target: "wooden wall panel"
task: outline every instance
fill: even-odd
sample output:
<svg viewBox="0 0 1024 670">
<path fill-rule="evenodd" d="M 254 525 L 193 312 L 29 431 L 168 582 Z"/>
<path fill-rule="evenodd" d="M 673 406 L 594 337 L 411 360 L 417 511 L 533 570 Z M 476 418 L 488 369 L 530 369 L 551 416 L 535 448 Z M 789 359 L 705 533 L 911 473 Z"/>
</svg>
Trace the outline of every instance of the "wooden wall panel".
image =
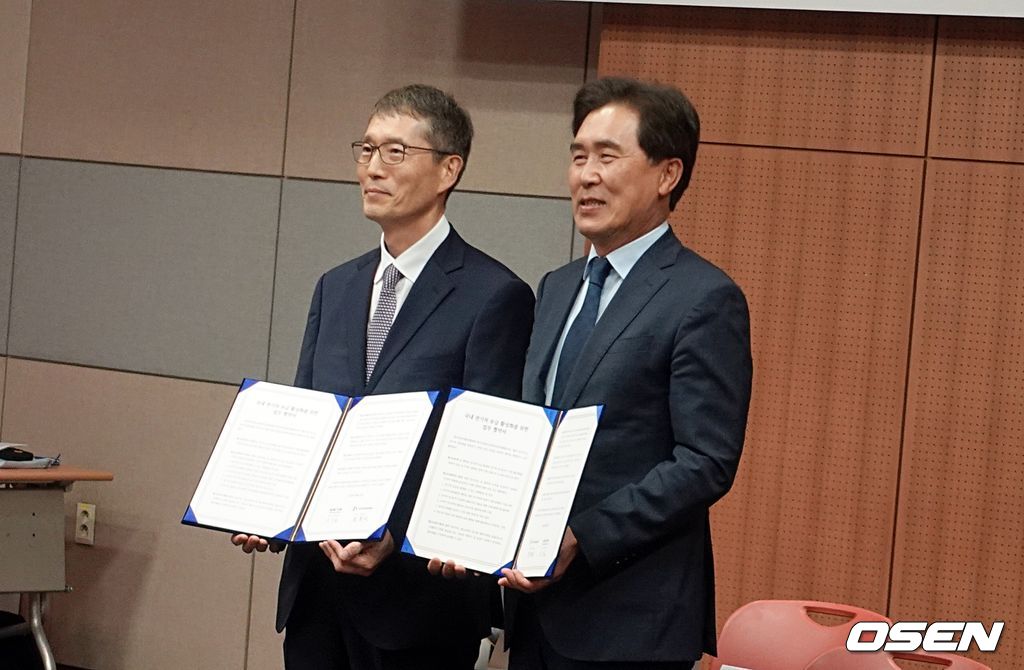
<svg viewBox="0 0 1024 670">
<path fill-rule="evenodd" d="M 807 598 L 847 602 L 878 610 L 885 609 L 890 556 L 922 168 L 920 159 L 704 145 L 691 187 L 671 221 L 684 242 L 726 269 L 744 289 L 751 307 L 755 382 L 745 453 L 734 490 L 714 510 L 713 528 L 719 584 L 718 599 L 721 620 L 741 604 L 757 598 Z"/>
<path fill-rule="evenodd" d="M 1024 657 L 1024 599 L 1024 448 L 1024 228 L 1019 217 L 1024 208 L 1024 166 L 944 161 L 930 162 L 924 214 L 894 563 L 891 614 L 897 618 L 1007 621 L 997 655 L 973 655 L 994 668 L 1017 668 Z"/>
<path fill-rule="evenodd" d="M 704 141 L 919 155 L 924 154 L 934 26 L 933 17 L 868 14 L 611 5 L 605 9 L 601 41 L 599 71 L 601 75 L 624 74 L 678 85 L 692 98 L 702 116 Z"/>
<path fill-rule="evenodd" d="M 487 0 L 391 0 L 386 3 L 338 2 L 334 0 L 302 0 L 297 7 L 285 172 L 289 176 L 355 181 L 355 167 L 347 144 L 362 137 L 373 103 L 389 89 L 415 82 L 428 83 L 450 91 L 472 116 L 476 134 L 461 189 L 524 195 L 565 197 L 572 98 L 582 81 L 587 49 L 587 5 L 576 2 L 528 3 Z"/>
<path fill-rule="evenodd" d="M 281 174 L 286 119 L 293 1 L 275 0 L 265 2 L 185 0 L 95 0 L 91 2 L 35 2 L 32 7 L 23 148 L 27 155 L 258 174 Z"/>
<path fill-rule="evenodd" d="M 1024 20 L 979 19 L 959 17 L 947 17 L 940 20 L 935 70 L 935 86 L 929 154 L 935 156 L 1001 161 L 1024 162 Z"/>
</svg>

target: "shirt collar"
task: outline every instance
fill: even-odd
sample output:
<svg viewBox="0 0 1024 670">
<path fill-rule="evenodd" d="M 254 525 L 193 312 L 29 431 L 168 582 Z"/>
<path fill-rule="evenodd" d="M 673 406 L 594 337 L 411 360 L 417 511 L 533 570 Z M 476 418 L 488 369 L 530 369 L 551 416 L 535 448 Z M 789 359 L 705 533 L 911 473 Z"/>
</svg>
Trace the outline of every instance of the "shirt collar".
<svg viewBox="0 0 1024 670">
<path fill-rule="evenodd" d="M 443 213 L 438 222 L 421 238 L 396 258 L 391 255 L 385 246 L 383 233 L 380 240 L 380 260 L 374 276 L 374 283 L 381 281 L 385 268 L 392 263 L 404 278 L 414 283 L 422 272 L 431 257 L 448 236 L 451 227 L 446 217 Z"/>
<path fill-rule="evenodd" d="M 668 222 L 662 222 L 661 224 L 649 232 L 625 245 L 614 250 L 605 257 L 617 275 L 624 280 L 633 267 L 640 258 L 669 228 Z M 591 246 L 588 258 L 588 266 L 591 259 L 598 256 L 592 244 Z M 586 273 L 586 266 L 584 266 L 584 276 Z"/>
</svg>

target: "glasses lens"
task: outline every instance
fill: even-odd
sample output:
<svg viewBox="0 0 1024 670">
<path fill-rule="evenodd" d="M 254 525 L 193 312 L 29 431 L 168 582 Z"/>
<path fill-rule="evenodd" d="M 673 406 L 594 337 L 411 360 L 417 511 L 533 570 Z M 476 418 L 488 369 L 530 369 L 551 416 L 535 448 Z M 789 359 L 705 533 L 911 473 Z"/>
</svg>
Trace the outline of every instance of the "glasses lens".
<svg viewBox="0 0 1024 670">
<path fill-rule="evenodd" d="M 369 162 L 373 152 L 373 146 L 368 143 L 360 142 L 352 142 L 352 152 L 354 160 L 358 163 L 364 164 Z"/>
<path fill-rule="evenodd" d="M 387 164 L 396 164 L 400 163 L 404 160 L 406 153 L 406 149 L 404 145 L 400 143 L 384 143 L 379 148 L 379 152 L 382 160 Z"/>
</svg>

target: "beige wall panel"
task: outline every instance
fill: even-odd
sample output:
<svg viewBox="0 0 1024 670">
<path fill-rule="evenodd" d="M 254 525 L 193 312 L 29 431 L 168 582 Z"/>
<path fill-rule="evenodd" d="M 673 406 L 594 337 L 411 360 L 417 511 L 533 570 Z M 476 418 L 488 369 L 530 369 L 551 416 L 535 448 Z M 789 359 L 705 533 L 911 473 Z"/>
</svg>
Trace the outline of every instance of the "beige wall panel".
<svg viewBox="0 0 1024 670">
<path fill-rule="evenodd" d="M 24 440 L 43 453 L 60 452 L 67 463 L 114 472 L 114 482 L 77 484 L 66 498 L 69 521 L 78 500 L 97 504 L 96 545 L 90 547 L 68 543 L 67 578 L 75 592 L 53 597 L 48 629 L 58 662 L 89 668 L 117 669 L 242 668 L 252 560 L 230 545 L 227 535 L 179 524 L 234 396 L 235 387 L 13 359 L 9 359 L 2 436 Z"/>
<path fill-rule="evenodd" d="M 327 0 L 302 0 L 298 5 L 285 174 L 339 180 L 356 179 L 348 143 L 362 137 L 372 105 L 386 90 L 409 83 L 429 83 L 451 91 L 473 116 L 477 136 L 461 188 L 524 195 L 565 195 L 572 98 L 583 79 L 587 28 L 587 6 L 580 3 L 531 3 L 485 0 L 438 0 L 427 3 L 416 0 L 392 0 L 380 3 L 350 3 Z"/>
<path fill-rule="evenodd" d="M 935 156 L 1018 162 L 1024 161 L 1024 32 L 1024 20 L 988 19 L 957 17 L 940 18 L 936 63 L 931 136 L 929 154 Z"/>
<path fill-rule="evenodd" d="M 0 51 L 0 153 L 20 153 L 29 37 L 29 24 L 31 0 L 0 0 L 0 43 L 3 47 Z"/>
<path fill-rule="evenodd" d="M 755 382 L 744 454 L 733 491 L 713 509 L 720 623 L 741 604 L 757 598 L 805 598 L 846 602 L 883 611 L 886 605 L 918 219 L 923 169 L 919 159 L 710 145 L 702 147 L 692 186 L 671 221 L 683 241 L 729 272 L 746 292 L 751 310 Z"/>
<path fill-rule="evenodd" d="M 892 616 L 901 619 L 1006 621 L 997 653 L 971 655 L 995 668 L 1024 668 L 1024 614 L 1022 558 L 1024 554 L 1024 365 L 1024 234 L 1019 217 L 1024 208 L 1024 167 L 931 160 L 928 171 L 915 316 L 892 589 Z"/>
<path fill-rule="evenodd" d="M 159 0 L 98 0 L 91 2 L 34 2 L 29 56 L 31 64 L 26 96 L 24 152 L 31 155 L 253 173 L 281 174 L 293 5 L 290 0 L 260 2 L 187 0 L 170 3 Z"/>
<path fill-rule="evenodd" d="M 272 554 L 268 552 L 256 555 L 253 578 L 248 654 L 247 659 L 247 670 L 284 670 L 282 643 L 285 634 L 278 634 L 275 629 L 277 594 L 284 554 Z"/>
<path fill-rule="evenodd" d="M 611 5 L 604 7 L 599 70 L 602 75 L 622 74 L 676 84 L 691 97 L 702 116 L 702 140 L 718 142 L 920 155 L 924 153 L 934 29 L 933 17 L 870 14 Z"/>
</svg>

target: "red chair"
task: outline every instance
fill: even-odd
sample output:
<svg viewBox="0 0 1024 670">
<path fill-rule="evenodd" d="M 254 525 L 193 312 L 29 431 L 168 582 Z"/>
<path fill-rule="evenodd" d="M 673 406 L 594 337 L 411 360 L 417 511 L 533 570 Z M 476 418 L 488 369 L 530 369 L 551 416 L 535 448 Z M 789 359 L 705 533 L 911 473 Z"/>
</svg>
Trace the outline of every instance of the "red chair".
<svg viewBox="0 0 1024 670">
<path fill-rule="evenodd" d="M 988 666 L 968 658 L 953 654 L 939 653 L 901 652 L 897 653 L 885 652 L 848 652 L 844 646 L 825 652 L 807 666 L 805 670 L 901 670 L 900 666 L 895 663 L 893 659 L 912 661 L 923 664 L 930 664 L 943 670 L 991 670 Z"/>
<path fill-rule="evenodd" d="M 718 641 L 718 657 L 712 660 L 711 670 L 720 670 L 723 664 L 756 670 L 801 670 L 824 652 L 837 647 L 845 648 L 846 639 L 853 625 L 860 621 L 885 621 L 891 625 L 891 621 L 883 615 L 864 609 L 848 605 L 810 601 L 763 600 L 749 603 L 736 610 L 725 623 Z M 809 617 L 809 613 L 837 616 L 848 620 L 833 626 L 820 624 Z"/>
</svg>

